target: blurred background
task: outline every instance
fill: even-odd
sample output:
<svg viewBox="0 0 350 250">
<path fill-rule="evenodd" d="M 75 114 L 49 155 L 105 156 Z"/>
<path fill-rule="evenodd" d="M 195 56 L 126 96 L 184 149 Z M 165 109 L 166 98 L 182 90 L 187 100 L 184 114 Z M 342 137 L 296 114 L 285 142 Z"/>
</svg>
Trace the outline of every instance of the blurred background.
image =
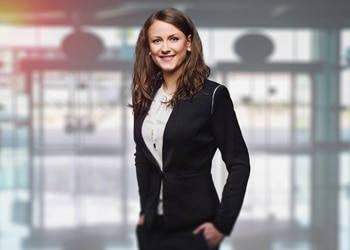
<svg viewBox="0 0 350 250">
<path fill-rule="evenodd" d="M 232 236 L 225 239 L 221 250 L 350 250 L 350 14 L 349 1 L 323 0 L 190 0 L 184 1 L 146 0 L 60 0 L 0 0 L 0 250 L 136 250 L 135 225 L 138 218 L 139 204 L 133 159 L 132 112 L 127 106 L 130 101 L 130 86 L 135 43 L 140 29 L 147 17 L 154 11 L 167 7 L 176 7 L 190 16 L 197 27 L 203 42 L 205 59 L 212 69 L 211 79 L 218 81 L 229 88 L 240 124 L 250 152 L 252 169 L 245 202 Z M 225 168 L 218 153 L 213 161 L 213 174 L 219 194 L 226 177 Z"/>
</svg>

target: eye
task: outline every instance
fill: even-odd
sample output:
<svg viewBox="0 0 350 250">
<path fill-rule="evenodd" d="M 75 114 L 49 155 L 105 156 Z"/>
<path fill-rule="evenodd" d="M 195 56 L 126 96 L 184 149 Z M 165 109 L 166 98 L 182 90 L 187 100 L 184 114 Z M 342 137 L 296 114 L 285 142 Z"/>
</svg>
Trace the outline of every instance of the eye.
<svg viewBox="0 0 350 250">
<path fill-rule="evenodd" d="M 172 42 L 175 42 L 179 40 L 179 38 L 177 37 L 174 37 L 170 38 L 171 43 Z"/>
<path fill-rule="evenodd" d="M 162 41 L 159 39 L 154 39 L 152 42 L 156 44 L 158 44 Z"/>
</svg>

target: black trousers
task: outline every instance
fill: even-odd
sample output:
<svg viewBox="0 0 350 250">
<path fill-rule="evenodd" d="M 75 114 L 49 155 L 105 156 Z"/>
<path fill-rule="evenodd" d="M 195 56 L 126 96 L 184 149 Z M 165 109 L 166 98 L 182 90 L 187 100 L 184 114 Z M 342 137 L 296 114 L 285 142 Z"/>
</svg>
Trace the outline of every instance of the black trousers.
<svg viewBox="0 0 350 250">
<path fill-rule="evenodd" d="M 163 229 L 163 224 L 162 217 L 158 215 L 157 220 L 154 228 L 150 229 L 147 228 L 143 225 L 138 225 L 136 230 L 137 240 L 139 250 L 209 250 L 208 246 L 203 234 L 203 231 L 197 234 L 193 234 L 193 230 L 195 230 L 195 227 L 188 228 L 181 231 L 171 232 L 165 232 Z M 215 250 L 219 250 L 219 245 L 215 248 L 210 250 Z"/>
</svg>

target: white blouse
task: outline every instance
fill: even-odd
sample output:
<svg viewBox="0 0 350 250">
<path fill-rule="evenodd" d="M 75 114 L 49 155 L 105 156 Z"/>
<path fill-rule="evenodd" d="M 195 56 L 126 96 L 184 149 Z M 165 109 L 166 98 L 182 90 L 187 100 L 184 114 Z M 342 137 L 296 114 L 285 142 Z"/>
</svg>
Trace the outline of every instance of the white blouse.
<svg viewBox="0 0 350 250">
<path fill-rule="evenodd" d="M 158 163 L 161 169 L 163 169 L 162 151 L 163 147 L 163 136 L 166 125 L 171 113 L 173 109 L 167 104 L 171 99 L 173 95 L 169 95 L 165 93 L 162 86 L 158 91 L 155 96 L 152 103 L 148 113 L 143 123 L 142 130 L 142 135 L 147 146 L 151 152 Z M 161 185 L 160 197 L 160 201 L 158 207 L 158 214 L 163 214 L 162 193 L 162 187 Z"/>
</svg>

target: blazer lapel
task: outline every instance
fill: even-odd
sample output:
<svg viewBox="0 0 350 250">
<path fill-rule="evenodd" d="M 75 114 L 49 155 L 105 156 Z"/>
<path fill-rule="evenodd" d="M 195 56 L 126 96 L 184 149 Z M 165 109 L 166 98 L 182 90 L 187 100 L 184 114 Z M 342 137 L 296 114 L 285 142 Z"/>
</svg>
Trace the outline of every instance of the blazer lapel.
<svg viewBox="0 0 350 250">
<path fill-rule="evenodd" d="M 169 146 L 174 142 L 171 135 L 172 134 L 175 129 L 176 131 L 178 115 L 181 109 L 181 101 L 179 101 L 174 105 L 173 109 L 165 126 L 163 137 L 162 160 L 163 158 L 163 170 L 167 169 L 168 163 L 166 160 L 168 160 L 172 157 L 170 155 L 169 157 Z M 177 158 L 173 158 L 170 160 L 173 160 Z"/>
<path fill-rule="evenodd" d="M 144 112 L 146 113 L 139 117 L 135 120 L 135 130 L 136 134 L 135 136 L 139 137 L 139 141 L 141 142 L 140 148 L 146 156 L 153 164 L 155 166 L 156 166 L 158 171 L 162 172 L 162 171 L 158 163 L 154 157 L 150 150 L 147 146 L 144 140 L 142 133 L 142 126 L 145 119 L 147 115 L 147 112 Z"/>
</svg>

